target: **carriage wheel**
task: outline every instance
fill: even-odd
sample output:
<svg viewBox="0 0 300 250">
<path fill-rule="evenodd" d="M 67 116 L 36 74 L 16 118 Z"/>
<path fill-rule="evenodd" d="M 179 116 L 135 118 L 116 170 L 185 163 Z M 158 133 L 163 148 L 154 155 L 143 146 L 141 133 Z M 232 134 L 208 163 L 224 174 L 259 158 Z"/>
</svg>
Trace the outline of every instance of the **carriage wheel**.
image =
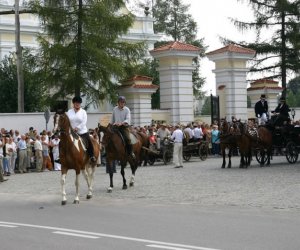
<svg viewBox="0 0 300 250">
<path fill-rule="evenodd" d="M 262 165 L 264 165 L 267 161 L 267 154 L 265 151 L 263 154 L 261 150 L 257 150 L 256 153 L 256 159 L 258 162 L 259 163 Z"/>
<path fill-rule="evenodd" d="M 183 152 L 183 158 L 185 161 L 189 161 L 191 157 L 191 153 L 187 152 Z"/>
<path fill-rule="evenodd" d="M 202 161 L 206 160 L 208 155 L 208 148 L 206 144 L 201 144 L 199 147 L 199 153 L 198 151 L 199 156 Z"/>
<path fill-rule="evenodd" d="M 153 154 L 149 154 L 148 157 L 148 161 L 149 165 L 151 165 L 152 166 L 155 162 L 155 156 Z"/>
<path fill-rule="evenodd" d="M 289 163 L 293 163 L 292 164 L 297 162 L 298 156 L 298 151 L 295 143 L 291 141 L 287 143 L 286 148 L 286 158 Z"/>
<path fill-rule="evenodd" d="M 165 165 L 167 165 L 171 160 L 172 156 L 170 151 L 169 150 L 165 150 L 163 154 L 163 160 Z"/>
</svg>

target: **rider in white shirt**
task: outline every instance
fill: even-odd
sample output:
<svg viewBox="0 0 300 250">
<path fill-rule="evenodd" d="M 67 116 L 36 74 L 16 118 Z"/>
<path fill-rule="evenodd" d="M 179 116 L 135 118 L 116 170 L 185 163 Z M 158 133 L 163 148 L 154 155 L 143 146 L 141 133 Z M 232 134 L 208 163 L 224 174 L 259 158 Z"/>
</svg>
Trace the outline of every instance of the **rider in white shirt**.
<svg viewBox="0 0 300 250">
<path fill-rule="evenodd" d="M 83 140 L 87 141 L 87 152 L 92 162 L 96 162 L 96 159 L 94 155 L 94 151 L 90 136 L 88 132 L 87 125 L 87 114 L 85 110 L 81 108 L 82 99 L 78 96 L 76 96 L 72 99 L 73 107 L 73 108 L 68 110 L 67 114 L 69 118 L 71 125 L 72 129 L 81 136 Z"/>
</svg>

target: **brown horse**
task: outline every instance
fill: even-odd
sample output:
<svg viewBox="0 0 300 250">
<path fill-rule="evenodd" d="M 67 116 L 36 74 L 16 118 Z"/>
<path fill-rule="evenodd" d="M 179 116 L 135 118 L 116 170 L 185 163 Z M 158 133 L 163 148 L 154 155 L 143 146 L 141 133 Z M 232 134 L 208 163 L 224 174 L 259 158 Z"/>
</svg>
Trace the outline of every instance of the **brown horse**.
<svg viewBox="0 0 300 250">
<path fill-rule="evenodd" d="M 255 152 L 256 150 L 256 154 L 259 154 L 260 161 L 259 162 L 261 166 L 265 164 L 270 166 L 270 160 L 272 153 L 272 133 L 264 126 L 259 126 L 258 128 L 254 127 L 254 126 L 251 121 L 249 121 L 249 125 L 247 124 L 242 123 L 240 124 L 243 137 L 244 136 L 246 136 L 246 141 L 243 141 L 240 146 L 241 147 L 249 153 L 251 154 L 253 149 Z"/>
<path fill-rule="evenodd" d="M 92 198 L 93 183 L 94 179 L 94 174 L 96 163 L 90 162 L 89 157 L 85 151 L 83 144 L 79 136 L 73 133 L 68 116 L 63 112 L 61 113 L 57 112 L 54 116 L 54 132 L 59 132 L 60 134 L 59 154 L 61 165 L 61 176 L 62 198 L 62 205 L 65 205 L 67 200 L 65 186 L 67 173 L 69 169 L 74 169 L 76 173 L 75 188 L 76 186 L 76 195 L 73 203 L 78 204 L 79 202 L 79 175 L 81 170 L 87 182 L 88 188 L 88 193 L 86 197 L 88 199 Z M 91 139 L 94 149 L 94 156 L 98 159 L 100 151 L 100 146 L 97 141 L 92 138 Z"/>
<path fill-rule="evenodd" d="M 232 151 L 237 148 L 237 139 L 235 135 L 234 136 L 234 131 L 231 125 L 227 122 L 226 118 L 222 120 L 220 126 L 220 146 L 223 159 L 222 166 L 220 167 L 225 168 L 226 164 L 226 150 L 228 153 L 228 163 L 227 167 L 230 168 L 231 168 L 232 164 L 231 163 L 231 159 Z"/>
<path fill-rule="evenodd" d="M 272 154 L 272 132 L 267 128 L 263 125 L 257 128 L 257 137 L 253 137 L 252 140 L 252 148 L 254 148 L 260 155 L 260 164 L 261 166 L 266 165 L 270 165 L 270 161 Z"/>
<path fill-rule="evenodd" d="M 114 175 L 113 166 L 113 161 L 116 160 L 120 161 L 121 167 L 121 173 L 123 180 L 123 185 L 122 189 L 127 189 L 127 184 L 125 176 L 125 168 L 128 161 L 131 168 L 132 175 L 130 179 L 129 185 L 132 186 L 134 185 L 135 177 L 135 173 L 138 167 L 139 163 L 140 163 L 145 152 L 142 147 L 149 147 L 149 143 L 148 136 L 142 132 L 138 132 L 132 133 L 136 141 L 133 145 L 133 151 L 137 159 L 134 159 L 128 155 L 124 139 L 121 134 L 117 126 L 110 124 L 106 127 L 102 126 L 98 123 L 98 128 L 99 138 L 101 138 L 100 133 L 101 132 L 105 133 L 101 142 L 105 148 L 106 152 L 106 161 L 108 165 L 110 180 L 110 185 L 107 190 L 108 192 L 112 192 L 113 188 L 113 173 Z"/>
</svg>

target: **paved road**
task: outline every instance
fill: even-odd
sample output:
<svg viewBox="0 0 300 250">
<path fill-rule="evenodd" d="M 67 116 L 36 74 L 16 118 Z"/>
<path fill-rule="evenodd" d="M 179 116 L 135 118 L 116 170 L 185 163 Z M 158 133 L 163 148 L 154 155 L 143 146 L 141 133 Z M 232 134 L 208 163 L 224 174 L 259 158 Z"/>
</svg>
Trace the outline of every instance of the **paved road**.
<svg viewBox="0 0 300 250">
<path fill-rule="evenodd" d="M 220 169 L 221 158 L 210 158 L 205 161 L 201 161 L 196 158 L 192 158 L 190 162 L 186 162 L 183 169 L 176 169 L 171 165 L 164 166 L 162 163 L 157 163 L 153 166 L 141 167 L 137 170 L 135 187 L 125 191 L 121 190 L 122 180 L 119 172 L 114 177 L 114 183 L 115 187 L 113 193 L 109 194 L 105 191 L 109 184 L 109 177 L 105 172 L 104 166 L 97 168 L 95 178 L 94 195 L 94 199 L 98 200 L 114 198 L 114 199 L 141 200 L 163 203 L 198 204 L 204 206 L 230 206 L 296 210 L 300 209 L 300 163 L 292 164 L 288 164 L 285 158 L 282 156 L 273 158 L 271 167 L 260 167 L 256 161 L 253 161 L 251 167 L 247 169 L 242 169 L 238 168 L 238 157 L 233 157 L 233 167 L 230 169 Z M 0 184 L 0 193 L 1 197 L 25 196 L 31 199 L 48 199 L 52 196 L 54 201 L 60 202 L 60 172 L 45 172 L 39 173 L 18 174 L 11 176 L 7 182 Z M 67 178 L 67 184 L 68 200 L 73 202 L 74 188 L 74 171 L 69 171 Z M 85 181 L 82 176 L 81 181 L 80 192 L 83 200 L 87 190 Z M 129 167 L 126 171 L 126 175 L 129 180 L 130 172 Z"/>
<path fill-rule="evenodd" d="M 60 249 L 128 249 L 132 250 L 149 249 L 189 250 L 196 249 L 206 250 L 225 249 L 235 250 L 288 249 L 299 250 L 300 241 L 298 230 L 300 223 L 299 209 L 300 205 L 300 164 L 289 165 L 284 157 L 274 157 L 271 167 L 261 167 L 254 161 L 249 169 L 238 169 L 238 158 L 233 158 L 233 169 L 221 169 L 221 158 L 210 158 L 203 162 L 195 158 L 185 164 L 183 169 L 176 169 L 171 165 L 165 166 L 159 162 L 150 167 L 142 167 L 137 170 L 135 187 L 125 190 L 121 190 L 122 182 L 119 172 L 115 177 L 115 187 L 112 193 L 107 193 L 109 178 L 103 167 L 97 168 L 93 200 L 85 201 L 86 185 L 82 176 L 81 183 L 81 202 L 78 206 L 71 204 L 74 197 L 74 172 L 70 172 L 67 178 L 68 205 L 60 206 L 60 172 L 52 172 L 20 174 L 11 176 L 9 181 L 0 184 L 1 213 L 0 218 L 0 238 L 3 249 L 41 249 L 45 250 Z M 126 169 L 128 178 L 130 170 Z"/>
</svg>

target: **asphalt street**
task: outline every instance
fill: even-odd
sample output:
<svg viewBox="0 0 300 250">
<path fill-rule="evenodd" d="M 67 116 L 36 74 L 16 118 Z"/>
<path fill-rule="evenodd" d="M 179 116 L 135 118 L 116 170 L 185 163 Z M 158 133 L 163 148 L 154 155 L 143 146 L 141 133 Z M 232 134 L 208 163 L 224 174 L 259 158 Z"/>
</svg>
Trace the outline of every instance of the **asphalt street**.
<svg viewBox="0 0 300 250">
<path fill-rule="evenodd" d="M 8 181 L 0 184 L 1 213 L 0 218 L 0 237 L 3 249 L 58 249 L 171 249 L 175 250 L 192 249 L 299 249 L 300 239 L 297 234 L 300 223 L 300 164 L 288 164 L 284 156 L 273 158 L 271 167 L 262 167 L 254 160 L 251 167 L 247 169 L 238 168 L 238 157 L 233 157 L 233 167 L 229 169 L 221 169 L 221 158 L 209 158 L 205 161 L 194 158 L 184 164 L 184 168 L 176 169 L 171 165 L 164 165 L 160 162 L 148 167 L 140 167 L 136 173 L 135 186 L 122 191 L 122 181 L 119 170 L 114 179 L 115 188 L 112 193 L 105 192 L 110 182 L 103 166 L 96 169 L 93 200 L 86 201 L 87 186 L 82 176 L 81 180 L 80 193 L 81 203 L 77 205 L 72 204 L 75 192 L 74 183 L 74 172 L 70 171 L 67 178 L 67 186 L 68 202 L 66 206 L 61 206 L 60 183 L 60 172 L 51 172 L 18 174 L 10 176 Z M 130 169 L 126 168 L 127 180 L 130 176 Z"/>
</svg>

